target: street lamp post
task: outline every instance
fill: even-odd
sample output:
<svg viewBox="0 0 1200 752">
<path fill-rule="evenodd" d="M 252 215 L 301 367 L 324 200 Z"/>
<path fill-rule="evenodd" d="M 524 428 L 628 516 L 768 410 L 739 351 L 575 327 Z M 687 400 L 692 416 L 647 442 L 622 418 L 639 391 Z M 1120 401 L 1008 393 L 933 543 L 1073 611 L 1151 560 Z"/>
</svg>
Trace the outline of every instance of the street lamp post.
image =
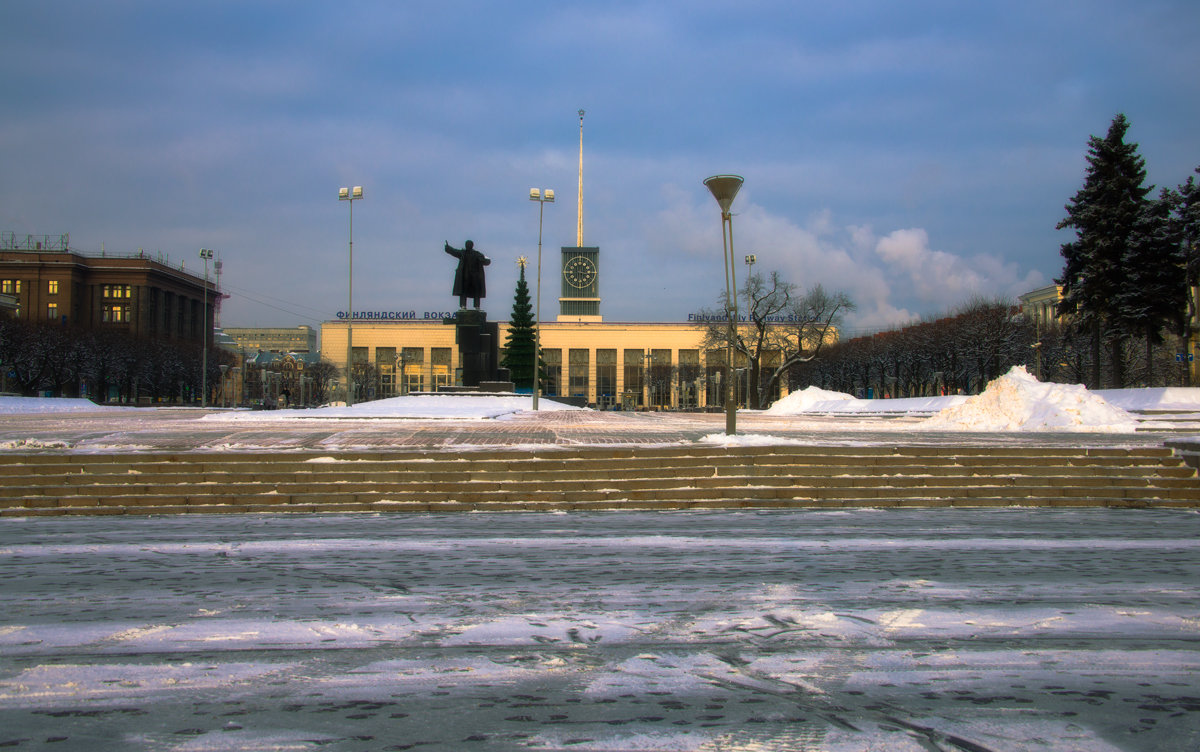
<svg viewBox="0 0 1200 752">
<path fill-rule="evenodd" d="M 743 183 L 743 178 L 735 175 L 715 175 L 703 181 L 721 207 L 724 263 L 727 288 L 726 303 L 726 310 L 728 325 L 727 368 L 729 372 L 726 382 L 726 434 L 731 435 L 736 434 L 736 408 L 733 397 L 734 380 L 732 376 L 734 345 L 738 315 L 736 295 L 736 280 L 733 245 L 731 205 Z"/>
<path fill-rule="evenodd" d="M 534 372 L 534 386 L 532 402 L 532 409 L 537 412 L 541 388 L 540 377 L 540 296 L 543 216 L 545 203 L 553 203 L 555 199 L 554 189 L 539 190 L 533 187 L 530 191 L 530 200 L 539 203 L 538 261 L 537 266 L 535 317 L 535 347 L 533 368 Z"/>
<path fill-rule="evenodd" d="M 200 257 L 204 259 L 204 273 L 202 319 L 202 381 L 201 385 L 202 407 L 207 407 L 207 366 L 208 322 L 207 299 L 208 275 L 208 263 L 213 257 L 213 250 L 201 248 L 199 252 Z"/>
<path fill-rule="evenodd" d="M 745 257 L 745 262 L 748 268 L 747 279 L 747 313 L 748 319 L 753 317 L 753 302 L 751 296 L 751 286 L 750 282 L 753 266 L 757 261 L 756 254 L 747 254 Z M 750 402 L 750 371 L 748 362 L 746 385 L 746 404 L 748 409 L 753 407 Z"/>
<path fill-rule="evenodd" d="M 747 315 L 752 316 L 752 304 L 751 293 L 749 285 L 749 281 L 752 274 L 754 264 L 758 262 L 755 254 L 747 254 L 745 257 L 745 262 L 748 268 L 747 279 L 748 288 L 747 291 Z"/>
<path fill-rule="evenodd" d="M 353 405 L 353 394 L 354 388 L 352 372 L 352 321 L 353 317 L 352 294 L 353 264 L 353 201 L 363 199 L 363 190 L 361 186 L 354 186 L 353 188 L 343 187 L 339 188 L 339 200 L 349 201 L 349 260 L 348 285 L 347 338 L 346 380 L 347 384 L 346 404 L 348 407 Z"/>
<path fill-rule="evenodd" d="M 652 405 L 653 395 L 651 381 L 651 365 L 652 357 L 651 352 L 648 348 L 644 353 L 645 373 L 644 383 L 645 391 L 645 410 L 652 410 Z"/>
<path fill-rule="evenodd" d="M 397 357 L 397 363 L 399 368 L 399 372 L 398 376 L 399 380 L 398 389 L 399 396 L 405 396 L 405 384 L 406 380 L 405 371 L 405 357 L 402 349 L 400 353 Z"/>
</svg>

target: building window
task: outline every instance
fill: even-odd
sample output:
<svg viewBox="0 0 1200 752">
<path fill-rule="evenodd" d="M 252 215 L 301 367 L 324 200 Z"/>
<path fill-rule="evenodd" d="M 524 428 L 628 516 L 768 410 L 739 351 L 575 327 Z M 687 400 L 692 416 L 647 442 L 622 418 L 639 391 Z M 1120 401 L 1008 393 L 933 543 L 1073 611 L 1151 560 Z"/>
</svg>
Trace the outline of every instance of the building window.
<svg viewBox="0 0 1200 752">
<path fill-rule="evenodd" d="M 128 305 L 116 304 L 106 304 L 102 306 L 102 321 L 108 323 L 125 323 L 129 321 L 129 313 L 130 309 Z"/>
<path fill-rule="evenodd" d="M 596 354 L 596 373 L 597 405 L 602 409 L 610 408 L 616 403 L 617 395 L 617 349 L 597 349 Z"/>
<path fill-rule="evenodd" d="M 560 394 L 562 374 L 562 350 L 557 348 L 543 349 L 543 360 L 545 364 L 545 372 L 544 393 L 548 396 L 556 396 Z"/>
<path fill-rule="evenodd" d="M 58 307 L 57 303 L 48 303 L 47 306 L 47 319 L 51 321 L 58 321 Z"/>
<path fill-rule="evenodd" d="M 690 409 L 699 407 L 700 394 L 702 393 L 702 375 L 698 349 L 681 349 L 679 353 L 679 407 L 683 409 Z"/>
<path fill-rule="evenodd" d="M 396 396 L 397 377 L 397 352 L 395 347 L 378 347 L 376 351 L 376 366 L 378 377 L 378 397 L 385 398 Z"/>
<path fill-rule="evenodd" d="M 441 387 L 446 387 L 452 385 L 452 348 L 431 348 L 431 387 L 435 392 Z"/>
<path fill-rule="evenodd" d="M 102 297 L 107 298 L 131 298 L 132 285 L 102 285 Z"/>
<path fill-rule="evenodd" d="M 727 383 L 727 350 L 713 350 L 706 351 L 706 404 L 710 406 L 725 406 L 725 387 Z"/>
<path fill-rule="evenodd" d="M 402 347 L 401 352 L 403 388 L 405 393 L 419 392 L 424 391 L 423 369 L 424 363 L 424 348 L 414 347 Z"/>
<path fill-rule="evenodd" d="M 651 354 L 650 370 L 649 374 L 651 406 L 655 408 L 671 407 L 672 379 L 672 354 L 670 349 L 652 349 Z"/>
<path fill-rule="evenodd" d="M 589 349 L 569 349 L 569 396 L 575 397 L 580 396 L 587 398 L 588 394 L 589 378 Z"/>
<path fill-rule="evenodd" d="M 21 290 L 21 280 L 5 279 L 7 280 L 0 280 L 0 293 L 7 294 L 20 294 Z"/>
<path fill-rule="evenodd" d="M 47 283 L 47 290 L 48 294 L 53 295 L 58 294 L 59 290 L 59 282 L 56 280 L 49 280 Z"/>
<path fill-rule="evenodd" d="M 643 406 L 645 402 L 644 387 L 645 352 L 640 349 L 625 349 L 624 354 L 624 387 L 627 405 L 630 408 Z"/>
</svg>

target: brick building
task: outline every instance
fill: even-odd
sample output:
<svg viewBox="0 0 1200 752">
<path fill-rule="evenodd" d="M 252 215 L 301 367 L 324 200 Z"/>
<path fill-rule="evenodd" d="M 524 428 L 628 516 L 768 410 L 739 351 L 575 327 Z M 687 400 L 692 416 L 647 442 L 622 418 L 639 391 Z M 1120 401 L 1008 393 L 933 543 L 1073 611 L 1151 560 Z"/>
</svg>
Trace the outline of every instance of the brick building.
<svg viewBox="0 0 1200 752">
<path fill-rule="evenodd" d="M 176 267 L 147 253 L 86 255 L 70 250 L 68 236 L 17 236 L 10 232 L 0 234 L 0 294 L 12 300 L 11 314 L 22 319 L 60 323 L 91 329 L 105 328 L 125 331 L 139 337 L 201 343 L 205 332 L 212 332 L 217 291 L 214 281 L 181 266 Z"/>
</svg>

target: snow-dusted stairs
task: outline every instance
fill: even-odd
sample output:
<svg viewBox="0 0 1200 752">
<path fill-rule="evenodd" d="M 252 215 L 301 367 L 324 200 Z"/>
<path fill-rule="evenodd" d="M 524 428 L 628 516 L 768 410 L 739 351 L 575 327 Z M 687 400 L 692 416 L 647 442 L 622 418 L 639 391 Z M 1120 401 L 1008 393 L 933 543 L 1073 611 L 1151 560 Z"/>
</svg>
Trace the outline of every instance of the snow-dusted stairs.
<svg viewBox="0 0 1200 752">
<path fill-rule="evenodd" d="M 496 510 L 554 510 L 907 506 L 1026 506 L 1200 507 L 1200 481 L 1195 470 L 1166 448 L 1054 448 L 822 447 L 781 446 L 725 448 L 692 447 L 555 449 L 542 451 L 388 452 L 301 453 L 121 453 L 106 454 L 0 453 L 0 515 L 294 512 L 422 512 Z"/>
</svg>

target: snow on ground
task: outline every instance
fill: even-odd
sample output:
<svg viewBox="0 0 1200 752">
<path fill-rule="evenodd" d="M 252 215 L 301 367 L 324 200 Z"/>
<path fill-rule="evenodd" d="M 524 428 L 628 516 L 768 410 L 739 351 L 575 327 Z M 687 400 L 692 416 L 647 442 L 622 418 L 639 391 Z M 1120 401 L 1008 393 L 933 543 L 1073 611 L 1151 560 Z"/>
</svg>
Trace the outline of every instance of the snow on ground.
<svg viewBox="0 0 1200 752">
<path fill-rule="evenodd" d="M 485 395 L 481 394 L 423 394 L 397 397 L 361 403 L 350 406 L 330 406 L 313 409 L 289 409 L 270 411 L 252 411 L 219 412 L 205 416 L 206 420 L 226 421 L 231 420 L 284 420 L 322 418 L 394 418 L 484 420 L 532 410 L 532 397 L 512 394 Z M 539 411 L 578 410 L 583 409 L 544 398 L 539 399 Z"/>
<path fill-rule="evenodd" d="M 1087 431 L 1120 433 L 1134 431 L 1137 423 L 1130 414 L 1080 385 L 1068 385 L 1040 382 L 1022 366 L 1015 366 L 1006 374 L 992 381 L 981 394 L 972 396 L 959 404 L 945 408 L 922 423 L 921 428 L 940 430 L 1007 431 Z"/>
<path fill-rule="evenodd" d="M 498 418 L 531 409 L 531 397 L 511 394 L 487 395 L 447 394 L 443 395 L 411 395 L 362 403 L 347 407 L 343 405 L 308 409 L 285 409 L 266 411 L 234 410 L 219 410 L 204 416 L 203 420 L 222 421 L 248 420 L 256 422 L 313 418 L 397 418 L 478 420 Z M 80 398 L 45 398 L 0 396 L 0 414 L 21 414 L 152 410 L 157 408 L 99 405 L 89 400 Z M 543 398 L 539 401 L 539 411 L 567 411 L 585 409 Z M 181 409 L 175 405 L 168 409 Z"/>
<path fill-rule="evenodd" d="M 1200 516 L 1180 510 L 928 509 L 504 515 L 283 515 L 5 519 L 0 526 L 0 570 L 5 574 L 5 607 L 0 619 L 0 745 L 30 749 L 94 749 L 97 739 L 132 750 L 332 749 L 361 752 L 390 748 L 629 751 L 800 750 L 827 752 L 962 750 L 1087 750 L 1091 752 L 1197 749 L 1196 698 L 1200 693 L 1195 587 L 1200 570 Z"/>
<path fill-rule="evenodd" d="M 848 394 L 809 387 L 789 394 L 760 414 L 777 418 L 821 417 L 825 429 L 838 428 L 827 420 L 845 416 L 849 425 L 859 425 L 864 418 L 931 417 L 922 423 L 907 426 L 932 430 L 1003 431 L 1056 431 L 1133 432 L 1137 421 L 1130 413 L 1192 413 L 1200 420 L 1200 388 L 1171 387 L 1089 391 L 1084 386 L 1039 382 L 1022 367 L 1017 367 L 990 384 L 982 394 L 888 399 L 857 399 Z M 531 411 L 532 397 L 512 394 L 425 394 L 404 396 L 347 406 L 336 405 L 313 409 L 289 409 L 264 411 L 213 409 L 200 418 L 205 421 L 270 423 L 318 418 L 347 419 L 501 420 Z M 151 411 L 159 408 L 114 407 L 97 405 L 85 399 L 0 397 L 0 415 L 113 411 Z M 542 397 L 539 411 L 570 411 L 583 409 Z M 713 434 L 701 440 L 720 445 L 733 445 L 735 438 Z"/>
<path fill-rule="evenodd" d="M 57 413 L 135 410 L 140 408 L 126 406 L 114 407 L 97 405 L 89 400 L 80 398 L 33 398 L 14 396 L 0 396 L 0 415 L 9 414 Z"/>
</svg>

